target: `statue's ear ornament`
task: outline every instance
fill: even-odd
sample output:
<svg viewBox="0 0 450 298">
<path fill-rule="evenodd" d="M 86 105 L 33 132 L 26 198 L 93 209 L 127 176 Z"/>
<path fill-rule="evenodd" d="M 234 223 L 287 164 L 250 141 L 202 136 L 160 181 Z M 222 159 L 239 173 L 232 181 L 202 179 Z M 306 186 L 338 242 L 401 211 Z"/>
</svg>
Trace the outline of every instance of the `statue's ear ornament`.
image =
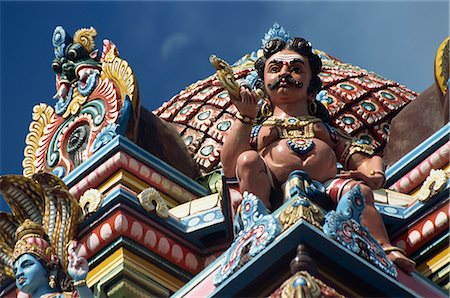
<svg viewBox="0 0 450 298">
<path fill-rule="evenodd" d="M 58 264 L 58 258 L 54 250 L 50 245 L 47 239 L 48 238 L 42 225 L 36 223 L 28 219 L 26 219 L 19 227 L 16 231 L 16 237 L 17 241 L 14 248 L 13 255 L 13 263 L 21 256 L 28 253 L 36 256 L 44 260 L 47 264 L 54 265 Z"/>
</svg>

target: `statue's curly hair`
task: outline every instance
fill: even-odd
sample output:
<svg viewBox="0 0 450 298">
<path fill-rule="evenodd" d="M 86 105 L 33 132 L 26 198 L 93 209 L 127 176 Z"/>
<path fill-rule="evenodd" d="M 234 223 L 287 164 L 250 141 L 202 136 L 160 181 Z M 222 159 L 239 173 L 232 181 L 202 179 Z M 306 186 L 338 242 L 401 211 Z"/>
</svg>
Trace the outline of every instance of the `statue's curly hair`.
<svg viewBox="0 0 450 298">
<path fill-rule="evenodd" d="M 320 57 L 312 51 L 311 45 L 308 41 L 303 38 L 291 38 L 286 42 L 280 39 L 274 39 L 270 40 L 264 45 L 263 50 L 263 56 L 258 59 L 255 63 L 255 68 L 257 71 L 260 80 L 264 81 L 264 70 L 267 59 L 276 53 L 285 50 L 291 50 L 296 52 L 308 58 L 312 73 L 312 77 L 307 91 L 309 95 L 310 94 L 317 94 L 320 90 L 322 86 L 322 82 L 318 75 L 320 72 L 322 67 L 322 63 Z"/>
</svg>

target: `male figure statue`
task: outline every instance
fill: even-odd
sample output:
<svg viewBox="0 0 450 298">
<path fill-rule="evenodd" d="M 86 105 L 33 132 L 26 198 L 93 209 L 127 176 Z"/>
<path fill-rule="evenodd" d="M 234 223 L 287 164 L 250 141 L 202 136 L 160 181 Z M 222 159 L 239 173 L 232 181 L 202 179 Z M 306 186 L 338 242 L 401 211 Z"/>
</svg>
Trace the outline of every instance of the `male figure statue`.
<svg viewBox="0 0 450 298">
<path fill-rule="evenodd" d="M 320 58 L 312 51 L 311 44 L 302 38 L 292 38 L 286 42 L 280 39 L 268 40 L 263 49 L 265 55 L 256 61 L 255 66 L 267 97 L 263 109 L 263 114 L 267 116 L 261 125 L 255 126 L 258 113 L 258 96 L 246 87 L 240 87 L 240 98 L 232 98 L 238 111 L 237 118 L 223 147 L 221 157 L 224 173 L 227 178 L 237 177 L 241 193 L 248 191 L 258 196 L 267 208 L 271 209 L 271 193 L 273 189 L 281 187 L 293 170 L 301 170 L 307 173 L 311 178 L 324 184 L 327 193 L 336 204 L 342 195 L 358 184 L 366 201 L 366 207 L 362 216 L 362 221 L 384 249 L 389 258 L 405 271 L 410 272 L 414 271 L 415 263 L 406 257 L 402 250 L 391 245 L 383 222 L 374 205 L 373 189 L 381 188 L 385 181 L 382 158 L 374 154 L 370 146 L 353 139 L 332 127 L 327 122 L 328 112 L 314 99 L 322 84 L 318 76 L 322 66 Z M 337 179 L 337 160 L 343 165 L 345 170 L 340 172 Z M 232 202 L 235 207 L 239 202 Z"/>
</svg>

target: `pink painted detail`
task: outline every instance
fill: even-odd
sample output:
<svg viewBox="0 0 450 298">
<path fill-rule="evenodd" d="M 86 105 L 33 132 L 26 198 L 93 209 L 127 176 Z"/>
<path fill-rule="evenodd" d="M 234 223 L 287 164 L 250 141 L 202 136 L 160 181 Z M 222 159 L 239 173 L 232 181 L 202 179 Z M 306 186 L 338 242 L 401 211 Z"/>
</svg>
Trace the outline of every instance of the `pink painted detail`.
<svg viewBox="0 0 450 298">
<path fill-rule="evenodd" d="M 111 238 L 113 234 L 113 232 L 109 223 L 104 223 L 106 224 L 103 224 L 100 231 L 100 235 L 102 240 L 107 240 Z"/>
<path fill-rule="evenodd" d="M 140 175 L 146 179 L 148 179 L 150 176 L 151 172 L 149 168 L 147 166 L 143 165 L 142 166 L 140 170 Z"/>
<path fill-rule="evenodd" d="M 125 233 L 128 229 L 128 222 L 127 217 L 122 214 L 118 214 L 114 221 L 114 228 L 117 232 L 121 233 Z"/>
<path fill-rule="evenodd" d="M 122 211 L 118 211 L 107 218 L 90 230 L 87 235 L 82 238 L 79 242 L 83 255 L 88 259 L 120 236 L 125 236 L 136 241 L 143 245 L 151 251 L 172 262 L 181 268 L 194 274 L 200 272 L 204 267 L 199 265 L 199 259 L 203 265 L 202 257 L 195 254 L 198 254 L 189 249 L 179 240 L 174 239 L 165 231 L 161 231 L 145 223 L 140 221 L 132 216 L 124 213 Z M 92 238 L 95 233 L 98 244 L 92 245 Z M 128 223 L 133 223 L 130 228 Z M 111 229 L 106 227 L 107 224 Z"/>
<path fill-rule="evenodd" d="M 112 81 L 99 79 L 98 83 L 96 87 L 85 103 L 95 100 L 101 100 L 105 103 L 106 113 L 104 119 L 99 125 L 95 125 L 93 120 L 89 114 L 85 113 L 79 113 L 79 111 L 71 111 L 77 116 L 68 116 L 64 118 L 55 114 L 52 117 L 49 124 L 45 126 L 43 135 L 38 141 L 39 146 L 34 153 L 35 157 L 34 164 L 37 170 L 46 170 L 48 171 L 60 166 L 66 169 L 66 173 L 71 172 L 75 167 L 70 159 L 66 150 L 66 146 L 69 136 L 75 128 L 81 125 L 88 124 L 90 129 L 87 145 L 87 149 L 84 158 L 89 158 L 93 153 L 91 149 L 94 141 L 100 131 L 107 125 L 118 121 L 119 113 L 123 103 Z M 53 167 L 49 168 L 46 162 L 46 156 L 51 142 L 63 122 L 68 120 L 70 121 L 67 127 L 65 127 L 57 137 L 56 144 L 56 148 L 59 154 L 59 159 Z M 57 88 L 62 93 L 59 83 L 57 83 Z M 64 94 L 69 90 L 64 90 Z"/>
<path fill-rule="evenodd" d="M 154 248 L 156 246 L 157 238 L 156 233 L 152 230 L 150 229 L 146 232 L 144 240 L 144 245 L 151 247 L 149 248 Z"/>
<path fill-rule="evenodd" d="M 184 296 L 182 297 L 190 298 L 205 297 L 209 297 L 210 295 L 215 289 L 216 288 L 213 283 L 214 276 L 217 274 L 218 269 L 214 270 L 211 274 L 207 275 L 205 279 L 204 279 L 193 288 Z"/>
<path fill-rule="evenodd" d="M 450 205 L 446 204 L 435 210 L 434 212 L 412 226 L 408 228 L 407 232 L 395 239 L 393 242 L 396 245 L 406 250 L 407 254 L 409 255 L 413 253 L 419 249 L 424 246 L 437 235 L 443 231 L 449 228 L 449 221 L 450 213 L 449 206 Z"/>
<path fill-rule="evenodd" d="M 99 245 L 100 245 L 100 241 L 98 236 L 94 233 L 93 233 L 88 237 L 87 242 L 87 246 L 90 251 L 92 251 L 96 250 Z"/>
<path fill-rule="evenodd" d="M 429 156 L 423 161 L 394 184 L 389 189 L 404 193 L 409 193 L 417 187 L 426 179 L 432 169 L 438 169 L 444 166 L 449 163 L 449 157 L 448 153 L 450 149 L 450 141 L 449 141 Z"/>
<path fill-rule="evenodd" d="M 131 158 L 130 157 L 129 164 L 130 169 L 135 170 L 133 171 L 138 171 L 139 169 L 139 164 L 135 159 Z"/>
<path fill-rule="evenodd" d="M 197 259 L 193 254 L 189 252 L 186 256 L 185 259 L 185 263 L 188 267 L 192 269 L 196 269 L 197 268 L 199 264 Z"/>
<path fill-rule="evenodd" d="M 163 254 L 167 254 L 170 250 L 170 244 L 166 237 L 161 237 L 159 240 L 158 247 L 158 251 L 162 253 Z"/>
<path fill-rule="evenodd" d="M 137 221 L 134 221 L 131 227 L 131 236 L 135 239 L 139 241 L 142 239 L 143 233 L 143 228 L 141 224 Z"/>
<path fill-rule="evenodd" d="M 171 254 L 172 258 L 178 262 L 180 262 L 183 258 L 184 257 L 183 252 L 181 248 L 178 244 L 174 244 L 172 247 Z"/>
<path fill-rule="evenodd" d="M 209 256 L 205 259 L 204 264 L 205 268 L 206 267 L 210 264 L 215 260 L 216 260 L 216 256 L 212 255 L 213 256 Z"/>
<path fill-rule="evenodd" d="M 429 220 L 427 220 L 424 225 L 422 229 L 422 233 L 423 237 L 427 237 L 431 235 L 434 231 L 435 228 L 434 227 L 433 223 Z"/>
<path fill-rule="evenodd" d="M 87 250 L 85 244 L 81 244 L 83 245 L 79 245 L 77 249 L 78 251 L 77 250 L 77 255 L 81 256 L 82 257 L 87 257 L 88 255 Z"/>
<path fill-rule="evenodd" d="M 134 175 L 140 178 L 147 183 L 161 191 L 177 199 L 183 199 L 183 201 L 189 201 L 197 198 L 198 197 L 184 188 L 172 182 L 167 178 L 158 173 L 153 169 L 147 166 L 123 152 L 117 152 L 114 156 L 104 162 L 102 166 L 96 169 L 71 188 L 71 194 L 78 198 L 89 188 L 96 188 L 105 181 L 105 177 L 110 177 L 112 174 L 121 169 L 127 170 Z M 143 170 L 147 175 L 142 175 Z"/>
</svg>

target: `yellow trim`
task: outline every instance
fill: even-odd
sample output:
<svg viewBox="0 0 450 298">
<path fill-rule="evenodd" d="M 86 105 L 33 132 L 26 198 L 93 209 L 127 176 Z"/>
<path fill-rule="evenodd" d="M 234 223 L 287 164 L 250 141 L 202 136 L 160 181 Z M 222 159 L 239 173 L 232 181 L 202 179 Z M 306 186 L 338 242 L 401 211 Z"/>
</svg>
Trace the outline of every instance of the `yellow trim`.
<svg viewBox="0 0 450 298">
<path fill-rule="evenodd" d="M 90 270 L 87 279 L 87 284 L 90 288 L 97 283 L 110 272 L 120 266 L 127 267 L 133 271 L 141 274 L 155 281 L 165 287 L 175 292 L 184 285 L 184 282 L 180 280 L 146 260 L 138 256 L 123 248 L 120 248 L 111 255 L 105 259 L 98 265 Z"/>
<path fill-rule="evenodd" d="M 112 176 L 98 187 L 98 189 L 101 193 L 105 194 L 117 184 L 122 184 L 129 188 L 137 194 L 147 188 L 151 186 L 151 185 L 145 182 L 134 175 L 123 169 L 121 169 Z M 179 203 L 169 196 L 162 192 L 159 192 L 162 197 L 166 202 L 169 208 L 171 208 L 178 205 Z"/>
<path fill-rule="evenodd" d="M 425 276 L 427 277 L 434 273 L 446 265 L 450 262 L 450 247 L 447 247 L 440 252 L 427 261 L 417 266 L 417 270 Z"/>
<path fill-rule="evenodd" d="M 436 53 L 435 62 L 435 77 L 444 96 L 447 92 L 447 83 L 446 79 L 448 80 L 449 72 L 448 74 L 449 69 L 443 69 L 446 65 L 448 68 L 449 58 L 449 54 L 445 52 L 445 47 L 449 45 L 448 44 L 450 39 L 450 37 L 447 37 L 440 45 Z M 443 61 L 446 57 L 447 63 Z M 446 70 L 447 74 L 444 74 Z M 445 75 L 447 75 L 447 78 L 445 78 Z"/>
</svg>

